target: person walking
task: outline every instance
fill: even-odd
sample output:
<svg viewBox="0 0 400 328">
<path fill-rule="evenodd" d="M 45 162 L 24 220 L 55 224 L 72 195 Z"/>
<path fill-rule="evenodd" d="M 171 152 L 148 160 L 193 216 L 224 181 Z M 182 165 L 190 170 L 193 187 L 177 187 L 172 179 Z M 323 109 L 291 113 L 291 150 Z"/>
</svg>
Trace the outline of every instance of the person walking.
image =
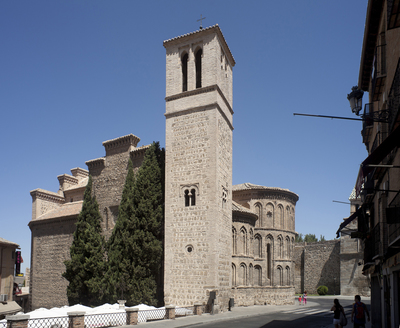
<svg viewBox="0 0 400 328">
<path fill-rule="evenodd" d="M 303 305 L 306 305 L 307 303 L 307 291 L 304 291 L 303 298 Z"/>
<path fill-rule="evenodd" d="M 367 314 L 368 320 L 369 322 L 370 320 L 370 315 L 366 305 L 365 304 L 361 302 L 361 298 L 360 295 L 356 295 L 355 298 L 355 303 L 353 303 L 352 309 L 351 320 L 354 324 L 354 328 L 358 328 L 362 327 L 365 328 L 366 318 L 365 319 L 365 314 Z"/>
<path fill-rule="evenodd" d="M 335 327 L 336 328 L 342 328 L 342 326 L 340 322 L 340 315 L 342 312 L 345 317 L 345 313 L 343 308 L 340 304 L 338 300 L 339 299 L 334 299 L 334 304 L 330 310 L 334 312 L 334 316 L 333 323 Z"/>
</svg>

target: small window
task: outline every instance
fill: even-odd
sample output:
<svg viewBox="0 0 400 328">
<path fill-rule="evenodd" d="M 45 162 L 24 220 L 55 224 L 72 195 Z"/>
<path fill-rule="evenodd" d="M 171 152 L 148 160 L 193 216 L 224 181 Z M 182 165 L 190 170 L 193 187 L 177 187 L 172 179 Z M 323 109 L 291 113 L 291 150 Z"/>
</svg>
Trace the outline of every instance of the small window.
<svg viewBox="0 0 400 328">
<path fill-rule="evenodd" d="M 182 56 L 181 60 L 182 68 L 182 92 L 188 91 L 187 90 L 188 76 L 187 72 L 188 54 L 186 53 Z"/>
<path fill-rule="evenodd" d="M 189 191 L 187 188 L 184 192 L 185 204 L 186 207 L 191 206 L 195 206 L 196 204 L 196 191 L 195 189 L 191 189 L 189 193 Z"/>
<path fill-rule="evenodd" d="M 191 200 L 191 206 L 195 206 L 196 204 L 196 191 L 195 189 L 191 189 L 191 196 L 190 194 Z"/>
<path fill-rule="evenodd" d="M 196 71 L 196 88 L 201 88 L 202 86 L 202 78 L 201 74 L 202 68 L 202 49 L 199 49 L 196 53 L 195 57 Z"/>
<path fill-rule="evenodd" d="M 185 190 L 184 194 L 185 196 L 185 205 L 186 207 L 190 206 L 189 190 Z"/>
</svg>

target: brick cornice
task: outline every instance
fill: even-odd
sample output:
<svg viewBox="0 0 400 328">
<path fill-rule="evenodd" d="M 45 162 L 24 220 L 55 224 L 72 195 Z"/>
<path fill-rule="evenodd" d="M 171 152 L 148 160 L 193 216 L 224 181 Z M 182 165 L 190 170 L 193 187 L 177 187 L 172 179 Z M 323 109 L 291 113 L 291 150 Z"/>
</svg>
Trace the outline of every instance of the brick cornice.
<svg viewBox="0 0 400 328">
<path fill-rule="evenodd" d="M 183 92 L 178 94 L 166 97 L 165 100 L 167 102 L 187 97 L 199 94 L 208 93 L 208 92 L 217 91 L 223 100 L 228 109 L 232 115 L 234 114 L 233 110 L 222 91 L 217 84 L 216 84 L 209 86 L 192 90 Z"/>
<path fill-rule="evenodd" d="M 106 150 L 106 151 L 122 147 L 125 147 L 129 145 L 136 147 L 138 143 L 140 140 L 140 138 L 132 134 L 131 134 L 117 138 L 105 141 L 102 143 Z"/>
<path fill-rule="evenodd" d="M 53 202 L 54 203 L 58 203 L 62 204 L 66 202 L 65 201 L 64 197 L 59 195 L 59 194 L 41 189 L 35 189 L 30 192 L 32 198 L 40 199 Z"/>
<path fill-rule="evenodd" d="M 101 168 L 105 167 L 105 158 L 103 157 L 101 158 L 95 159 L 87 161 L 85 163 L 88 167 L 90 169 Z"/>
</svg>

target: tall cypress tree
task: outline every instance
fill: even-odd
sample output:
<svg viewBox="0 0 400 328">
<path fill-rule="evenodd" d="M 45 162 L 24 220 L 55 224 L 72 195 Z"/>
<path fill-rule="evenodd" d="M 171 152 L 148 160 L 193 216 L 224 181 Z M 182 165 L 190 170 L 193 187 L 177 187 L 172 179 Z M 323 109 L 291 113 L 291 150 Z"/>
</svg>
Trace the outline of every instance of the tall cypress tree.
<svg viewBox="0 0 400 328">
<path fill-rule="evenodd" d="M 69 282 L 67 289 L 67 296 L 70 305 L 78 303 L 89 306 L 101 304 L 104 296 L 102 281 L 105 270 L 105 241 L 102 235 L 101 220 L 102 220 L 95 197 L 92 197 L 92 179 L 89 175 L 89 180 L 84 193 L 84 199 L 81 211 L 78 216 L 72 244 L 70 250 L 70 255 L 71 259 L 64 262 L 67 270 L 62 274 Z"/>
<path fill-rule="evenodd" d="M 133 243 L 131 235 L 134 228 L 133 224 L 134 218 L 134 214 L 133 193 L 135 180 L 132 161 L 129 158 L 128 171 L 119 207 L 117 220 L 111 236 L 108 242 L 108 270 L 106 276 L 108 302 L 112 303 L 119 299 L 124 299 L 128 300 L 128 296 L 132 293 L 134 287 L 131 280 L 131 273 L 133 270 L 133 259 L 134 255 Z M 128 305 L 136 305 L 128 301 Z"/>
<path fill-rule="evenodd" d="M 162 287 L 162 269 L 163 247 L 162 238 L 163 234 L 164 200 L 164 150 L 161 150 L 158 143 L 153 143 L 146 152 L 144 160 L 135 178 L 131 161 L 129 161 L 128 172 L 119 209 L 118 218 L 108 245 L 108 269 L 107 280 L 109 284 L 110 301 L 123 297 L 129 306 L 145 303 L 149 305 L 157 305 L 157 299 L 163 298 L 159 291 Z"/>
<path fill-rule="evenodd" d="M 147 304 L 157 305 L 162 297 L 159 292 L 162 284 L 163 239 L 164 209 L 164 150 L 161 150 L 158 142 L 154 142 L 147 151 L 143 163 L 138 172 L 136 179 L 133 198 L 135 209 L 135 227 L 133 238 L 135 244 L 136 262 L 134 268 L 134 274 L 136 286 L 141 293 L 140 299 Z"/>
</svg>

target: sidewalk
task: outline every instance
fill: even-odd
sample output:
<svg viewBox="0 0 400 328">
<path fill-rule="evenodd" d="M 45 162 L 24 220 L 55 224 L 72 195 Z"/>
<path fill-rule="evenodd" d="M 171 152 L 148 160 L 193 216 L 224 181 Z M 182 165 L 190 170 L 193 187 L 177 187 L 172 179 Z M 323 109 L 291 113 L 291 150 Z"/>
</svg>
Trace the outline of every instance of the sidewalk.
<svg viewBox="0 0 400 328">
<path fill-rule="evenodd" d="M 295 305 L 277 306 L 258 305 L 247 307 L 235 307 L 230 311 L 225 312 L 213 315 L 207 314 L 203 314 L 200 316 L 195 316 L 181 317 L 174 320 L 163 320 L 145 323 L 141 323 L 137 326 L 148 328 L 152 327 L 165 328 L 187 327 L 205 323 L 209 323 L 234 319 L 241 319 L 269 313 L 277 313 L 284 311 L 298 309 L 299 305 L 295 301 Z M 309 296 L 306 307 L 318 306 L 318 303 L 312 301 L 315 299 L 321 298 L 328 299 L 332 299 L 337 298 L 341 300 L 353 300 L 353 296 Z M 347 315 L 348 323 L 347 327 L 351 327 L 353 326 L 350 320 L 350 315 L 346 313 Z M 335 328 L 332 323 L 325 327 L 328 328 Z M 366 328 L 371 328 L 370 322 L 367 321 Z M 132 326 L 122 326 L 122 328 L 127 328 Z"/>
</svg>

